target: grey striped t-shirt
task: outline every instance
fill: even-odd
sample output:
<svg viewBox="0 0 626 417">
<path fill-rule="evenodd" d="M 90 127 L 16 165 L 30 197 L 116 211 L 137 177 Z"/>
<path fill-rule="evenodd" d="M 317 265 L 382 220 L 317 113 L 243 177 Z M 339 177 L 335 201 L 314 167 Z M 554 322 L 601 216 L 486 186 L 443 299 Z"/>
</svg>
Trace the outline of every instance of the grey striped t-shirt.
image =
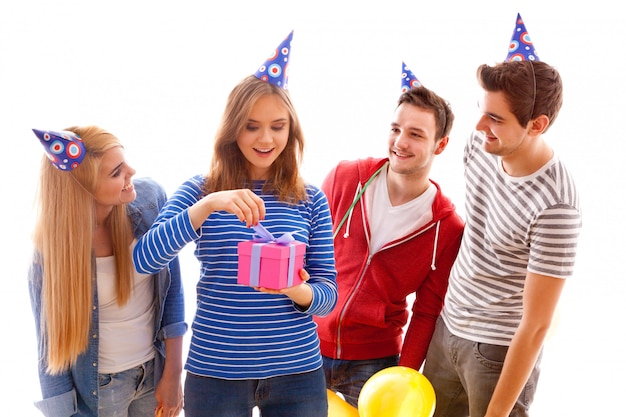
<svg viewBox="0 0 626 417">
<path fill-rule="evenodd" d="M 466 189 L 466 224 L 462 244 L 456 261 L 452 269 L 442 317 L 452 333 L 460 337 L 480 342 L 508 346 L 521 320 L 523 287 L 527 271 L 559 278 L 566 278 L 572 276 L 581 222 L 578 196 L 572 176 L 556 156 L 534 174 L 524 177 L 511 177 L 504 172 L 500 158 L 484 152 L 482 135 L 474 133 L 467 144 L 464 157 Z"/>
</svg>

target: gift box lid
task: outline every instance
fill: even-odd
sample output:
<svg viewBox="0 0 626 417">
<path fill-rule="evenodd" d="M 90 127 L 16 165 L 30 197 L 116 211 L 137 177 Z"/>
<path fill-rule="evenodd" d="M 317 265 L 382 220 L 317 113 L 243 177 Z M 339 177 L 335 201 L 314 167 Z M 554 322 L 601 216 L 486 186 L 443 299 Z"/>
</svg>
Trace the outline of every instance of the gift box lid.
<svg viewBox="0 0 626 417">
<path fill-rule="evenodd" d="M 260 242 L 252 240 L 241 242 L 238 245 L 240 255 L 250 255 L 254 244 L 259 244 L 263 245 L 261 251 L 261 256 L 265 258 L 273 258 L 277 259 L 288 258 L 290 254 L 290 246 L 295 246 L 295 256 L 303 255 L 306 249 L 306 244 L 302 242 L 296 241 L 291 242 L 288 244 L 280 244 L 273 242 Z"/>
</svg>

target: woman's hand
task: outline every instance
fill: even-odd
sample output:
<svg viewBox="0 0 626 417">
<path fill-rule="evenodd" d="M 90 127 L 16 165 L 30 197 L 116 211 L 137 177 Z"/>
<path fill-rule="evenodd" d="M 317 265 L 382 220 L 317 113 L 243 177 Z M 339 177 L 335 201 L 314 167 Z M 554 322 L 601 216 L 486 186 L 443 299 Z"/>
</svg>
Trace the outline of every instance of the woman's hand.
<svg viewBox="0 0 626 417">
<path fill-rule="evenodd" d="M 310 286 L 307 282 L 309 280 L 310 276 L 305 269 L 301 269 L 299 275 L 303 282 L 300 284 L 285 288 L 276 290 L 263 287 L 254 287 L 256 290 L 267 293 L 274 294 L 282 294 L 287 296 L 296 304 L 305 310 L 308 309 L 311 304 L 313 296 L 313 292 Z"/>
<path fill-rule="evenodd" d="M 245 222 L 247 227 L 256 226 L 260 220 L 264 219 L 266 214 L 264 202 L 261 198 L 248 189 L 238 189 L 215 192 L 207 195 L 192 206 L 189 210 L 189 215 L 194 228 L 197 230 L 204 222 L 210 214 L 216 211 L 225 211 L 236 215 L 241 222 Z"/>
<path fill-rule="evenodd" d="M 155 395 L 157 399 L 158 405 L 155 411 L 155 416 L 164 417 L 175 417 L 179 415 L 183 408 L 183 391 L 180 376 L 173 375 L 171 376 L 166 373 L 165 372 L 155 391 Z"/>
</svg>

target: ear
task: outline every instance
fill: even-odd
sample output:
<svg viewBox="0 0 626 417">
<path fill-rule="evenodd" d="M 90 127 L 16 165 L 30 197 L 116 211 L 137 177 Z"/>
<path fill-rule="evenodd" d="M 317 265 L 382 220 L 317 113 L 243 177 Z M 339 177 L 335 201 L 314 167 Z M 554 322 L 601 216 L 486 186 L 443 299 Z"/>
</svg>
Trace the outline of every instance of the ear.
<svg viewBox="0 0 626 417">
<path fill-rule="evenodd" d="M 542 134 L 546 130 L 549 125 L 550 120 L 547 116 L 543 114 L 532 120 L 530 120 L 528 125 L 529 127 L 529 135 L 534 136 L 538 136 Z"/>
<path fill-rule="evenodd" d="M 437 155 L 441 154 L 447 146 L 449 141 L 449 137 L 445 136 L 440 139 L 436 144 L 435 151 L 434 149 L 434 154 Z"/>
</svg>

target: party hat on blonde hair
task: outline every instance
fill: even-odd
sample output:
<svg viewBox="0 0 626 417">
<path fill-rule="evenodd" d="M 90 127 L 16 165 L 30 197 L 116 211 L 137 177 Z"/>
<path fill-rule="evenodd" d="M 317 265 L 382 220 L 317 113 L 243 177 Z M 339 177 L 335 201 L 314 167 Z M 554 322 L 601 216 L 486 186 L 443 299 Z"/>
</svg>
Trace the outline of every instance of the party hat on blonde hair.
<svg viewBox="0 0 626 417">
<path fill-rule="evenodd" d="M 293 35 L 293 30 L 279 45 L 259 68 L 254 75 L 258 78 L 264 81 L 275 85 L 283 89 L 287 89 L 288 71 L 289 57 Z"/>
<path fill-rule="evenodd" d="M 534 46 L 531 41 L 530 37 L 520 14 L 518 12 L 517 16 L 515 28 L 509 45 L 508 54 L 505 61 L 522 61 L 526 60 L 533 61 L 540 61 Z"/>
<path fill-rule="evenodd" d="M 65 171 L 70 171 L 78 167 L 85 155 L 86 151 L 81 138 L 75 133 L 68 131 L 53 131 L 32 129 L 35 134 L 39 139 L 49 159 L 54 166 L 60 170 Z"/>
<path fill-rule="evenodd" d="M 401 88 L 401 93 L 404 93 L 412 88 L 422 86 L 422 84 L 414 74 L 404 62 L 402 62 Z"/>
</svg>

